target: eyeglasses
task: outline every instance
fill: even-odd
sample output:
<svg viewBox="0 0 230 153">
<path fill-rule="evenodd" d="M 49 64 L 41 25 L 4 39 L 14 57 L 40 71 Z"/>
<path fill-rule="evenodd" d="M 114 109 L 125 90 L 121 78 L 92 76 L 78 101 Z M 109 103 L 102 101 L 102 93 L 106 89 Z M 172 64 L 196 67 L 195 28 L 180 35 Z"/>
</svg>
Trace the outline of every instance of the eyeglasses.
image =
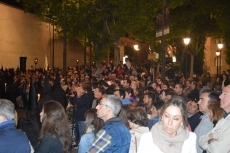
<svg viewBox="0 0 230 153">
<path fill-rule="evenodd" d="M 113 107 L 106 104 L 98 103 L 98 105 L 103 106 L 110 107 L 111 109 L 115 109 Z"/>
</svg>

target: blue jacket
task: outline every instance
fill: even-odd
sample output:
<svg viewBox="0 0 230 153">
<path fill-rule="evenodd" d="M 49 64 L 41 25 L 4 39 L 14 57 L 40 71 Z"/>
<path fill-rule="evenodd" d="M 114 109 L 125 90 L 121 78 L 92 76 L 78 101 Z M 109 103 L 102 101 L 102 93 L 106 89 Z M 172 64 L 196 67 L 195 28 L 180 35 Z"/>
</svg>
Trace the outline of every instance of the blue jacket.
<svg viewBox="0 0 230 153">
<path fill-rule="evenodd" d="M 0 123 L 0 153 L 30 153 L 31 150 L 30 147 L 29 141 L 26 135 L 22 132 L 16 129 L 13 121 L 11 120 L 10 120 Z"/>
<path fill-rule="evenodd" d="M 105 151 L 108 153 L 128 153 L 129 151 L 130 144 L 131 138 L 130 132 L 129 131 L 126 127 L 118 117 L 114 117 L 116 118 L 112 118 L 106 121 L 105 125 L 101 128 L 104 130 L 112 137 L 112 143 L 108 149 Z"/>
</svg>

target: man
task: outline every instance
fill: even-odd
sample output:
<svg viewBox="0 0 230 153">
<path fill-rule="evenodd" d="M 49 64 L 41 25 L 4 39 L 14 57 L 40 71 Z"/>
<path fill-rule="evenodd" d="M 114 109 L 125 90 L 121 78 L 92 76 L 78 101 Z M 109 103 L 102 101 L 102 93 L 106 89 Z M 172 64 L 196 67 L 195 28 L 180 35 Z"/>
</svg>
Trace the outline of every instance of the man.
<svg viewBox="0 0 230 153">
<path fill-rule="evenodd" d="M 126 88 L 130 88 L 131 80 L 126 78 L 122 81 L 122 85 L 126 90 Z"/>
<path fill-rule="evenodd" d="M 152 92 L 148 92 L 150 93 L 145 93 L 144 96 L 143 103 L 144 103 L 147 115 L 151 115 L 151 109 L 154 102 L 156 102 L 156 94 Z"/>
<path fill-rule="evenodd" d="M 97 98 L 95 99 L 94 99 L 92 104 L 92 108 L 95 108 L 99 103 L 101 99 L 102 99 L 106 92 L 105 88 L 101 87 L 102 86 L 97 86 L 94 90 L 94 98 Z"/>
<path fill-rule="evenodd" d="M 185 98 L 185 96 L 183 94 L 183 85 L 181 83 L 177 83 L 175 86 L 174 91 L 177 95 L 183 98 Z"/>
<path fill-rule="evenodd" d="M 200 137 L 207 134 L 209 132 L 210 132 L 213 127 L 213 123 L 210 120 L 209 116 L 209 112 L 208 105 L 211 103 L 219 102 L 220 100 L 218 94 L 215 92 L 210 90 L 206 90 L 201 94 L 200 99 L 198 102 L 199 106 L 199 110 L 204 114 L 200 122 L 194 131 L 196 133 L 197 137 L 197 153 L 202 153 L 203 151 L 200 147 L 198 142 Z"/>
<path fill-rule="evenodd" d="M 122 122 L 120 118 L 118 117 L 117 116 L 120 111 L 121 107 L 121 100 L 113 95 L 106 95 L 96 107 L 97 111 L 97 117 L 102 119 L 105 123 L 105 124 L 97 133 L 92 145 L 88 151 L 88 153 L 101 153 L 99 152 L 110 153 L 114 152 L 119 153 L 125 153 L 129 152 L 129 148 L 130 144 L 131 136 L 128 129 L 126 127 Z"/>
<path fill-rule="evenodd" d="M 30 153 L 31 150 L 28 138 L 27 137 L 24 133 L 16 129 L 15 126 L 13 119 L 15 119 L 15 112 L 14 105 L 11 101 L 4 99 L 0 99 L 0 152 L 3 153 Z"/>
<path fill-rule="evenodd" d="M 129 58 L 125 58 L 125 63 L 127 66 L 130 71 L 131 65 L 131 64 L 129 60 Z"/>
<path fill-rule="evenodd" d="M 122 102 L 122 105 L 126 105 L 131 104 L 130 100 L 125 98 L 125 91 L 122 89 L 118 89 L 114 91 L 114 95 L 119 98 Z"/>
<path fill-rule="evenodd" d="M 76 84 L 74 87 L 74 96 L 69 99 L 70 103 L 74 106 L 74 116 L 76 124 L 75 131 L 75 136 L 77 145 L 82 135 L 83 135 L 84 127 L 85 116 L 84 115 L 88 109 L 89 110 L 91 108 L 90 104 L 91 104 L 90 100 L 86 92 L 82 87 L 78 87 Z"/>
<path fill-rule="evenodd" d="M 220 107 L 225 110 L 226 114 L 224 116 L 216 125 L 212 130 L 212 131 L 205 135 L 200 138 L 199 143 L 202 148 L 208 152 L 206 153 L 229 153 L 230 151 L 230 143 L 229 139 L 230 133 L 230 114 L 229 116 L 230 110 L 230 85 L 228 85 L 222 89 L 224 90 L 220 96 L 221 101 L 220 102 Z"/>
<path fill-rule="evenodd" d="M 208 80 L 204 79 L 203 81 L 202 79 L 202 87 L 199 94 L 201 97 L 201 94 L 204 92 L 202 91 L 208 90 L 212 90 L 209 88 L 209 84 Z"/>
<path fill-rule="evenodd" d="M 190 93 L 186 96 L 190 99 L 195 99 L 199 100 L 199 90 L 197 88 L 197 82 L 195 81 L 194 80 L 191 84 L 192 91 L 191 89 Z"/>
<path fill-rule="evenodd" d="M 198 99 L 191 99 L 187 104 L 187 110 L 188 118 L 188 122 L 190 126 L 192 131 L 194 131 L 198 124 L 200 123 L 201 119 L 201 114 L 199 112 L 199 107 L 197 103 L 198 101 Z"/>
</svg>

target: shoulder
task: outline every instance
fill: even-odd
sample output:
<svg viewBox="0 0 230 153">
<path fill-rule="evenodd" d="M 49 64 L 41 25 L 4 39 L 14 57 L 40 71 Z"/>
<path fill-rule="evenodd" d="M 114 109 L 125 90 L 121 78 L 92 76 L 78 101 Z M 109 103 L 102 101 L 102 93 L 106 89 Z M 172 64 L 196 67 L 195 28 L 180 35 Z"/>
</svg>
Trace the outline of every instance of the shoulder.
<svg viewBox="0 0 230 153">
<path fill-rule="evenodd" d="M 194 140 L 195 142 L 197 137 L 195 133 L 191 132 L 190 131 L 189 136 L 187 140 L 189 140 L 193 141 Z"/>
</svg>

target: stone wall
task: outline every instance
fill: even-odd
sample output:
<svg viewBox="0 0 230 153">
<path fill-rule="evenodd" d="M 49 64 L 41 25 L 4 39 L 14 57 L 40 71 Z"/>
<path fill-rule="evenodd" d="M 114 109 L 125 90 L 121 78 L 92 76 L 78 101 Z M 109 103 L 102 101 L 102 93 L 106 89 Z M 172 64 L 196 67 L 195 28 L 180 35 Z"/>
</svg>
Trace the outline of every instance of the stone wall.
<svg viewBox="0 0 230 153">
<path fill-rule="evenodd" d="M 27 56 L 27 69 L 34 65 L 34 59 L 38 57 L 38 62 L 37 67 L 43 67 L 44 65 L 45 55 L 47 55 L 48 59 L 49 66 L 52 67 L 53 59 L 53 43 L 54 43 L 54 67 L 58 67 L 62 68 L 63 59 L 62 55 L 63 51 L 63 43 L 62 39 L 56 38 L 54 36 L 54 42 L 53 40 L 53 27 L 51 23 L 47 22 L 43 22 L 37 19 L 35 15 L 28 13 L 26 13 L 22 10 L 0 3 L 0 67 L 8 68 L 11 67 L 16 68 L 20 65 L 19 61 L 19 57 L 23 56 Z M 84 47 L 77 41 L 71 43 L 67 43 L 67 66 L 71 66 L 76 65 L 76 59 L 79 59 L 79 64 L 83 64 L 83 56 Z"/>
</svg>

